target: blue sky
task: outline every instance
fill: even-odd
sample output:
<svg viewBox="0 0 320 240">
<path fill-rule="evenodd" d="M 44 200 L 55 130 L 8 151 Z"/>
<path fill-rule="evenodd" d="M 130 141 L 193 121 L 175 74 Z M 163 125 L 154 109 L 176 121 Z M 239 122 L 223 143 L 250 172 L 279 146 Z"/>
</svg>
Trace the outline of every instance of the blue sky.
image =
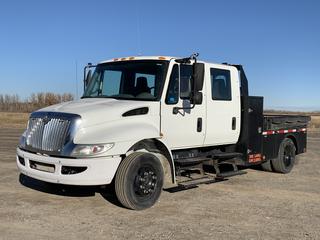
<svg viewBox="0 0 320 240">
<path fill-rule="evenodd" d="M 320 1 L 273 1 L 213 1 L 187 1 L 172 0 L 150 1 L 137 0 L 129 1 L 62 1 L 36 0 L 22 1 L 10 0 L 1 3 L 0 12 L 0 93 L 18 94 L 24 98 L 35 92 L 43 91 L 76 93 L 76 61 L 78 66 L 77 76 L 78 82 L 78 95 L 82 94 L 82 67 L 88 62 L 96 62 L 115 57 L 130 56 L 139 54 L 148 55 L 188 56 L 194 52 L 200 52 L 200 59 L 215 62 L 238 63 L 244 65 L 249 82 L 250 94 L 264 96 L 266 108 L 275 107 L 320 109 Z"/>
</svg>

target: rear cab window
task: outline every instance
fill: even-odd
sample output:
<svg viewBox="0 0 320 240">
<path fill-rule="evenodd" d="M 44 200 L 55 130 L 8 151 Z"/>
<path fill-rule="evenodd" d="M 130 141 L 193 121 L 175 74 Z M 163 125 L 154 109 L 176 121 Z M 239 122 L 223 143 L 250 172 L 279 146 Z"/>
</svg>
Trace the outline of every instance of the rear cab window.
<svg viewBox="0 0 320 240">
<path fill-rule="evenodd" d="M 231 79 L 230 70 L 221 69 L 215 68 L 210 68 L 211 89 L 212 97 L 213 100 L 227 101 L 231 101 L 232 100 L 231 93 Z"/>
</svg>

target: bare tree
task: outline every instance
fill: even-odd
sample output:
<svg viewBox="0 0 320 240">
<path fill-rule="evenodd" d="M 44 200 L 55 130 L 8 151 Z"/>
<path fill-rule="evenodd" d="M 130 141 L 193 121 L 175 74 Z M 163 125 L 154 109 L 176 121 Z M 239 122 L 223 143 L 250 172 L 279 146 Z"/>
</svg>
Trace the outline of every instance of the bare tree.
<svg viewBox="0 0 320 240">
<path fill-rule="evenodd" d="M 73 95 L 69 93 L 57 94 L 49 92 L 47 93 L 39 92 L 41 93 L 32 93 L 29 98 L 25 100 L 21 100 L 19 96 L 16 94 L 11 95 L 7 94 L 3 95 L 4 94 L 0 94 L 0 111 L 7 112 L 31 112 L 37 109 L 45 107 L 51 105 L 63 102 L 70 101 L 74 99 Z"/>
</svg>

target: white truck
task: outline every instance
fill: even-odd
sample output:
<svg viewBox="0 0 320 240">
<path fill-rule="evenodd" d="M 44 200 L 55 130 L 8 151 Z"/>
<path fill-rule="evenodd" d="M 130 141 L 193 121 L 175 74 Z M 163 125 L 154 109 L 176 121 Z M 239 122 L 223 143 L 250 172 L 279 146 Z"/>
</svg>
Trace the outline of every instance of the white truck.
<svg viewBox="0 0 320 240">
<path fill-rule="evenodd" d="M 219 64 L 197 61 L 197 53 L 190 57 L 180 58 L 158 56 L 117 58 L 94 65 L 89 64 L 85 67 L 84 94 L 80 100 L 50 106 L 31 113 L 27 129 L 20 138 L 16 159 L 18 168 L 22 174 L 47 182 L 71 185 L 104 185 L 113 183 L 118 200 L 127 208 L 141 210 L 154 205 L 163 189 L 173 192 L 198 186 L 203 183 L 212 183 L 236 175 L 246 173 L 239 168 L 260 164 L 264 170 L 287 173 L 293 168 L 296 154 L 306 152 L 306 127 L 310 118 L 303 116 L 263 116 L 263 97 L 248 97 L 248 84 L 246 76 L 241 65 Z M 95 68 L 93 75 L 90 68 Z"/>
</svg>

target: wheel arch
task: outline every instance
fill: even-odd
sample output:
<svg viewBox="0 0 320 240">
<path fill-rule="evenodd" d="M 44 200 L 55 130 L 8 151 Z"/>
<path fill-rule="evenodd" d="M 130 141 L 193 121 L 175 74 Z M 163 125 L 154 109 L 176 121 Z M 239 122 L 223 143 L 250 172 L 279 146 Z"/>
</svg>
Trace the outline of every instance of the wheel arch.
<svg viewBox="0 0 320 240">
<path fill-rule="evenodd" d="M 127 152 L 128 155 L 129 153 L 141 150 L 145 150 L 154 154 L 159 158 L 163 167 L 165 175 L 165 181 L 164 188 L 166 188 L 166 185 L 174 184 L 176 180 L 175 177 L 175 168 L 172 154 L 170 150 L 166 144 L 162 141 L 159 139 L 154 138 L 150 139 L 144 139 L 139 141 L 132 146 L 131 146 Z"/>
<path fill-rule="evenodd" d="M 295 153 L 296 155 L 299 151 L 299 149 L 297 148 L 299 148 L 297 140 L 295 136 L 291 134 L 289 134 L 284 137 L 287 138 L 291 140 L 292 140 L 292 141 L 294 144 L 296 149 Z"/>
</svg>

